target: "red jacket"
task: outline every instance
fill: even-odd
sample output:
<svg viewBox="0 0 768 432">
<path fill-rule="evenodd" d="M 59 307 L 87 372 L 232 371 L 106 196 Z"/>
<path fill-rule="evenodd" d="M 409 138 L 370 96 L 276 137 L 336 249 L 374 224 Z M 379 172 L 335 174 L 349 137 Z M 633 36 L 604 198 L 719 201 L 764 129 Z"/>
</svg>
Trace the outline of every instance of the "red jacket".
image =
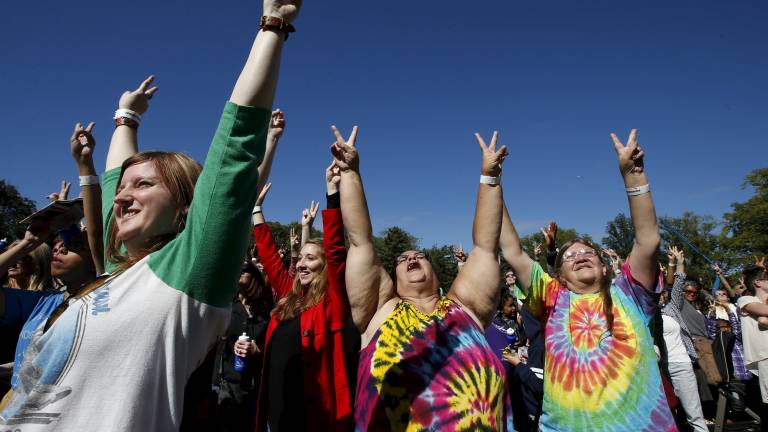
<svg viewBox="0 0 768 432">
<path fill-rule="evenodd" d="M 323 301 L 300 313 L 300 323 L 304 372 L 304 404 L 308 430 L 328 431 L 351 430 L 353 426 L 353 414 L 351 402 L 351 391 L 347 378 L 342 332 L 342 328 L 350 312 L 345 286 L 345 272 L 346 250 L 344 244 L 344 231 L 340 208 L 322 210 L 323 226 L 323 245 L 326 259 L 327 291 Z M 260 257 L 269 280 L 278 297 L 282 298 L 292 289 L 294 281 L 288 274 L 288 269 L 281 260 L 275 242 L 266 223 L 254 226 L 254 235 Z M 280 321 L 272 314 L 267 330 L 264 354 L 267 359 L 272 334 Z M 256 431 L 264 422 L 266 413 L 260 413 L 260 403 L 264 386 L 264 369 L 262 375 L 257 408 Z"/>
</svg>

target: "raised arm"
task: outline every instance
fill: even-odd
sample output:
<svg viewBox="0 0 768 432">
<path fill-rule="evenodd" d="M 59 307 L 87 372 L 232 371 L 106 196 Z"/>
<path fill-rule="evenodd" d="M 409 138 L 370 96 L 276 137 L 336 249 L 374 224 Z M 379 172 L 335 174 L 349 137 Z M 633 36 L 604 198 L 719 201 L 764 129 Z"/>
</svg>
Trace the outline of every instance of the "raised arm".
<svg viewBox="0 0 768 432">
<path fill-rule="evenodd" d="M 645 288 L 651 290 L 656 286 L 654 277 L 657 272 L 656 256 L 660 240 L 659 230 L 655 210 L 646 175 L 644 171 L 644 153 L 637 140 L 637 129 L 632 129 L 625 147 L 615 134 L 611 134 L 618 159 L 620 171 L 622 175 L 628 196 L 631 217 L 635 233 L 634 245 L 628 258 L 633 277 Z"/>
<path fill-rule="evenodd" d="M 473 312 L 481 327 L 485 328 L 491 321 L 498 302 L 500 286 L 498 282 L 499 266 L 496 255 L 501 230 L 503 201 L 502 188 L 500 183 L 501 165 L 506 155 L 506 146 L 501 146 L 497 151 L 498 132 L 494 132 L 489 146 L 478 133 L 474 134 L 482 150 L 481 180 L 478 186 L 476 210 L 474 216 L 472 233 L 474 244 L 466 263 L 454 281 L 448 294 Z"/>
<path fill-rule="evenodd" d="M 302 212 L 301 227 L 301 240 L 300 247 L 303 247 L 311 235 L 311 229 L 319 208 L 320 202 L 311 201 L 309 208 L 305 208 Z"/>
<path fill-rule="evenodd" d="M 499 239 L 499 245 L 504 259 L 513 269 L 517 277 L 517 284 L 523 291 L 527 293 L 531 283 L 531 272 L 533 261 L 522 249 L 519 236 L 509 215 L 506 205 L 503 205 L 501 232 Z"/>
<path fill-rule="evenodd" d="M 16 244 L 8 247 L 4 252 L 0 254 L 0 275 L 5 275 L 10 267 L 11 267 L 24 257 L 33 251 L 45 241 L 49 233 L 49 227 L 39 224 L 35 224 L 28 228 L 23 238 Z"/>
<path fill-rule="evenodd" d="M 333 130 L 337 140 L 331 147 L 341 178 L 339 185 L 343 221 L 347 232 L 349 243 L 345 276 L 347 293 L 350 303 L 353 320 L 360 331 L 365 332 L 372 317 L 379 308 L 395 296 L 394 284 L 382 265 L 374 248 L 371 221 L 359 169 L 359 157 L 355 146 L 358 129 L 355 125 L 348 141 L 344 139 L 334 125 Z"/>
<path fill-rule="evenodd" d="M 149 106 L 149 100 L 159 88 L 150 86 L 155 78 L 154 75 L 150 75 L 134 91 L 126 91 L 121 95 L 115 115 L 116 119 L 116 126 L 112 136 L 107 156 L 105 172 L 120 167 L 124 161 L 138 152 L 137 133 L 142 116 L 147 110 Z"/>
<path fill-rule="evenodd" d="M 259 107 L 271 110 L 278 79 L 281 51 L 288 32 L 278 30 L 276 26 L 272 25 L 263 28 L 258 34 L 253 44 L 247 61 L 234 87 L 230 100 L 237 105 Z M 263 13 L 265 17 L 270 17 L 277 20 L 278 25 L 290 25 L 297 16 L 302 2 L 301 0 L 264 0 L 264 6 Z"/>
<path fill-rule="evenodd" d="M 101 188 L 93 161 L 93 153 L 95 146 L 95 140 L 91 132 L 94 126 L 92 121 L 84 130 L 78 122 L 70 139 L 70 149 L 78 169 L 80 179 L 81 195 L 83 199 L 83 206 L 86 222 L 88 243 L 96 270 L 98 274 L 104 273 L 104 254 Z"/>
<path fill-rule="evenodd" d="M 265 151 L 264 157 L 262 162 L 258 168 L 258 175 L 259 179 L 257 183 L 256 190 L 261 191 L 266 184 L 268 180 L 278 143 L 284 132 L 286 124 L 284 113 L 279 109 L 275 109 L 271 115 L 269 129 L 267 135 Z"/>
<path fill-rule="evenodd" d="M 714 263 L 713 268 L 718 278 L 723 289 L 727 292 L 729 297 L 735 297 L 735 292 L 733 288 L 730 284 L 725 276 L 724 272 L 721 267 Z"/>
<path fill-rule="evenodd" d="M 287 268 L 281 258 L 276 244 L 266 223 L 263 213 L 262 206 L 268 192 L 273 184 L 267 183 L 258 195 L 252 214 L 252 219 L 254 226 L 254 237 L 257 247 L 257 251 L 268 277 L 278 297 L 284 297 L 292 287 L 292 279 Z"/>
</svg>

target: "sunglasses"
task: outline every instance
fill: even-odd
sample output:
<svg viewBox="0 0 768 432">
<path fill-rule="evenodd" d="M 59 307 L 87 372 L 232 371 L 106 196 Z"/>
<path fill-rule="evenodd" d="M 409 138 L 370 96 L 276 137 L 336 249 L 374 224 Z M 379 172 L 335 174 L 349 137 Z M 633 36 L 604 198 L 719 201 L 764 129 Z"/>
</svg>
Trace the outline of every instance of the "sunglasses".
<svg viewBox="0 0 768 432">
<path fill-rule="evenodd" d="M 695 295 L 697 294 L 697 291 L 688 290 L 684 290 L 685 295 L 686 294 L 690 294 Z"/>
</svg>

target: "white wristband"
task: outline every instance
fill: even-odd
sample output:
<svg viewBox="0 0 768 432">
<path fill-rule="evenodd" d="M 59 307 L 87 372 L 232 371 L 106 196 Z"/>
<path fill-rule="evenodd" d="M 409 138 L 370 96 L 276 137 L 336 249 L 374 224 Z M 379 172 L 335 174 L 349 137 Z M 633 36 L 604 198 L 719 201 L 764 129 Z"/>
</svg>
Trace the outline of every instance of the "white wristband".
<svg viewBox="0 0 768 432">
<path fill-rule="evenodd" d="M 253 209 L 252 214 L 262 213 L 262 207 L 259 205 L 255 205 Z"/>
<path fill-rule="evenodd" d="M 498 176 L 496 177 L 481 175 L 480 178 L 480 183 L 483 184 L 494 185 L 498 185 L 499 183 L 500 178 Z"/>
<path fill-rule="evenodd" d="M 137 113 L 136 112 L 129 109 L 122 109 L 122 108 L 115 111 L 115 115 L 114 118 L 117 119 L 122 117 L 131 119 L 137 122 L 141 122 L 141 116 Z"/>
<path fill-rule="evenodd" d="M 79 176 L 79 184 L 80 186 L 84 186 L 99 185 L 99 176 L 97 175 L 91 175 L 87 176 Z"/>
<path fill-rule="evenodd" d="M 645 184 L 637 187 L 626 188 L 627 195 L 630 196 L 636 196 L 645 194 L 650 192 L 650 188 L 649 184 Z"/>
</svg>

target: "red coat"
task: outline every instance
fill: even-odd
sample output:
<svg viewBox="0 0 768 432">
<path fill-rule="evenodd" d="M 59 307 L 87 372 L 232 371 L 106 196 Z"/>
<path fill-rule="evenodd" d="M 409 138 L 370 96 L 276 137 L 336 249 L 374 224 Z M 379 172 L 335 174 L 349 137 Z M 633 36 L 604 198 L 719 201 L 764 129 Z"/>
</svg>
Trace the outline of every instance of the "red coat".
<svg viewBox="0 0 768 432">
<path fill-rule="evenodd" d="M 323 245 L 326 259 L 327 291 L 323 301 L 300 313 L 300 323 L 304 372 L 304 406 L 308 430 L 322 431 L 353 430 L 353 414 L 351 402 L 351 391 L 347 378 L 342 331 L 343 326 L 350 313 L 350 309 L 345 287 L 345 272 L 346 250 L 344 244 L 344 231 L 340 208 L 322 210 L 323 226 Z M 292 289 L 294 281 L 288 274 L 288 269 L 281 260 L 275 243 L 267 224 L 260 224 L 254 227 L 254 235 L 260 257 L 269 280 L 278 297 L 282 298 Z M 267 359 L 272 334 L 280 321 L 272 314 L 267 330 L 264 354 Z M 263 424 L 266 414 L 259 411 L 264 384 L 264 369 L 262 375 L 257 408 L 256 431 Z"/>
</svg>

